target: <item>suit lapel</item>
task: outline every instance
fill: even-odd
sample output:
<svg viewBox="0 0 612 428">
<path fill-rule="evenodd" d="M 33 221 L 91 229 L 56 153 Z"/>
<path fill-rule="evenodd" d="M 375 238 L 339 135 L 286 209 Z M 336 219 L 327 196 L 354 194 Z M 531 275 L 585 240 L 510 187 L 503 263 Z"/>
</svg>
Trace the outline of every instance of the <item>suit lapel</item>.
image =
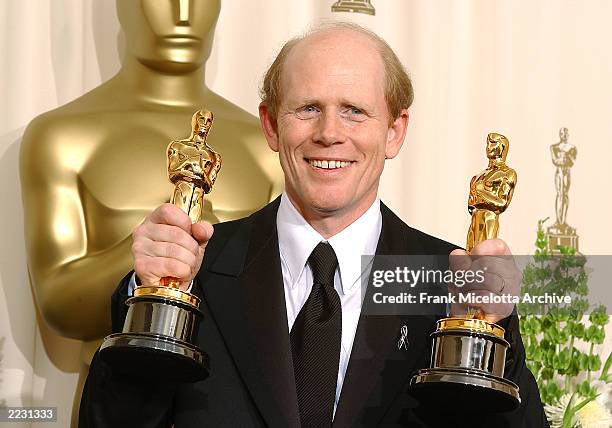
<svg viewBox="0 0 612 428">
<path fill-rule="evenodd" d="M 374 426 L 379 422 L 387 408 L 404 386 L 415 369 L 429 361 L 429 333 L 434 330 L 435 316 L 368 315 L 367 304 L 372 301 L 373 290 L 369 286 L 365 294 L 362 310 L 333 426 L 352 426 L 360 415 L 364 415 L 360 421 L 363 425 Z M 426 254 L 418 238 L 412 234 L 413 230 L 406 225 L 382 203 L 381 208 L 383 222 L 381 234 L 375 255 Z M 407 332 L 405 345 L 400 348 L 401 330 L 405 325 Z"/>
<path fill-rule="evenodd" d="M 276 215 L 279 203 L 279 199 L 254 215 L 231 237 L 206 269 L 210 274 L 202 282 L 206 301 L 253 399 L 267 424 L 271 426 L 299 426 L 298 409 L 290 347 L 276 226 Z"/>
</svg>

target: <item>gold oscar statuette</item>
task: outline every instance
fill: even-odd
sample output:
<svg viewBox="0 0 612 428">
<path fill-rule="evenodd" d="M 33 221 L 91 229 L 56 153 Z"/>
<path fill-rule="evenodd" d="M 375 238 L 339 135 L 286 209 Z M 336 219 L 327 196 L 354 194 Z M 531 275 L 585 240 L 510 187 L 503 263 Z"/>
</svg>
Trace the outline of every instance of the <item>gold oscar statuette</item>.
<svg viewBox="0 0 612 428">
<path fill-rule="evenodd" d="M 465 316 L 440 319 L 436 324 L 436 330 L 432 335 L 432 352 L 430 368 L 418 370 L 411 380 L 413 395 L 429 405 L 442 402 L 466 409 L 473 408 L 477 411 L 502 412 L 514 410 L 521 403 L 518 386 L 503 377 L 506 359 L 506 352 L 510 345 L 504 338 L 505 330 L 500 326 L 486 320 L 481 311 L 469 311 Z M 471 179 L 468 201 L 468 211 L 471 215 L 471 223 L 468 231 L 466 249 L 468 253 L 483 240 L 497 238 L 499 227 L 499 215 L 505 211 L 511 201 L 517 179 L 516 172 L 505 164 L 510 142 L 502 134 L 490 133 L 487 138 L 486 152 L 489 163 L 486 169 Z"/>
<path fill-rule="evenodd" d="M 203 317 L 199 307 L 200 300 L 197 296 L 179 289 L 180 281 L 176 278 L 167 277 L 161 279 L 159 284 L 144 284 L 136 287 L 132 296 L 126 302 L 129 307 L 122 332 L 107 336 L 100 349 L 100 357 L 116 371 L 130 375 L 146 377 L 155 376 L 157 380 L 180 381 L 198 381 L 208 376 L 208 356 L 193 343 L 197 335 L 199 324 Z M 193 223 L 200 221 L 204 203 L 204 195 L 211 191 L 221 166 L 221 156 L 209 147 L 206 140 L 213 122 L 213 113 L 202 108 L 193 115 L 191 136 L 187 139 L 171 141 L 167 150 L 167 167 L 169 180 L 175 186 L 171 202 L 187 213 Z"/>
<path fill-rule="evenodd" d="M 577 153 L 577 148 L 568 142 L 569 136 L 568 128 L 562 127 L 559 132 L 560 141 L 550 146 L 552 161 L 555 167 L 555 179 L 556 195 L 555 204 L 556 220 L 553 226 L 547 228 L 548 247 L 550 252 L 556 255 L 560 254 L 559 246 L 571 247 L 578 251 L 579 249 L 579 238 L 575 228 L 571 227 L 567 222 L 567 215 L 569 204 L 569 192 L 571 181 L 571 169 L 576 161 Z"/>
</svg>

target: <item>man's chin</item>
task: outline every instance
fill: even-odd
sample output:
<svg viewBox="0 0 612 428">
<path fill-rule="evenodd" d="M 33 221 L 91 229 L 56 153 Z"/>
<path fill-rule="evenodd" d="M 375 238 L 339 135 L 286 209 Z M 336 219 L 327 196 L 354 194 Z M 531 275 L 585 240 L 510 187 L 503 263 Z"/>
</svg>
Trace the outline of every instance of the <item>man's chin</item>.
<svg viewBox="0 0 612 428">
<path fill-rule="evenodd" d="M 347 204 L 343 200 L 339 200 L 339 198 L 327 198 L 323 199 L 319 198 L 313 199 L 309 205 L 316 211 L 321 214 L 325 214 L 330 215 L 337 213 L 346 209 Z"/>
<path fill-rule="evenodd" d="M 342 189 L 323 189 L 319 188 L 319 191 L 310 188 L 300 193 L 298 192 L 294 193 L 295 197 L 289 196 L 297 208 L 305 214 L 308 212 L 322 216 L 331 216 L 345 211 L 350 210 L 351 202 L 350 196 L 346 188 Z"/>
</svg>

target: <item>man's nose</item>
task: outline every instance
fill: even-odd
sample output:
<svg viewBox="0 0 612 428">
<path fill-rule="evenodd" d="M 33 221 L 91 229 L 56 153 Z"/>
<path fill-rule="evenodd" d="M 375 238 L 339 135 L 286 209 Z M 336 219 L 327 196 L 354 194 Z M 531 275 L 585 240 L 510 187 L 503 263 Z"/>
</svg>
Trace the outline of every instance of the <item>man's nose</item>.
<svg viewBox="0 0 612 428">
<path fill-rule="evenodd" d="M 344 125 L 342 122 L 342 118 L 336 112 L 332 111 L 330 112 L 325 112 L 319 117 L 316 132 L 314 136 L 316 142 L 326 145 L 330 145 L 344 142 L 345 138 Z"/>
</svg>

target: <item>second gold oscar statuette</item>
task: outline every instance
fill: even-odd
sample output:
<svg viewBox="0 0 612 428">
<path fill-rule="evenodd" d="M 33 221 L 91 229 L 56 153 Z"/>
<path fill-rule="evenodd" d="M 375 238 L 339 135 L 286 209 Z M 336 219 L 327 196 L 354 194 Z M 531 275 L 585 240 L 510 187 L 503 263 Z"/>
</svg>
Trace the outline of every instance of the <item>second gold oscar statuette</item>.
<svg viewBox="0 0 612 428">
<path fill-rule="evenodd" d="M 160 278 L 160 284 L 144 284 L 135 288 L 134 295 L 125 302 L 129 307 L 122 332 L 112 334 L 106 337 L 100 349 L 100 357 L 118 373 L 128 376 L 151 378 L 161 381 L 185 382 L 201 380 L 208 376 L 208 355 L 194 344 L 203 315 L 199 308 L 200 298 L 179 288 L 180 280 L 175 277 Z M 205 194 L 211 191 L 221 166 L 221 156 L 209 147 L 206 140 L 213 121 L 213 113 L 204 109 L 196 112 L 192 119 L 192 132 L 188 139 L 171 141 L 167 150 L 167 169 L 169 181 L 175 186 L 171 202 L 187 213 L 193 224 L 201 219 Z"/>
<path fill-rule="evenodd" d="M 412 394 L 425 406 L 435 406 L 442 402 L 466 412 L 504 412 L 514 410 L 521 402 L 518 386 L 503 377 L 506 359 L 506 352 L 510 345 L 504 338 L 505 330 L 500 326 L 486 320 L 481 311 L 469 311 L 466 316 L 440 319 L 436 324 L 436 330 L 432 335 L 432 352 L 430 368 L 418 370 L 410 381 Z M 512 198 L 517 179 L 515 171 L 505 164 L 510 142 L 502 134 L 490 133 L 487 137 L 486 153 L 489 161 L 487 168 L 471 179 L 468 201 L 468 210 L 472 217 L 467 236 L 466 249 L 468 253 L 483 240 L 497 238 L 499 229 L 499 215 L 505 211 Z"/>
</svg>

